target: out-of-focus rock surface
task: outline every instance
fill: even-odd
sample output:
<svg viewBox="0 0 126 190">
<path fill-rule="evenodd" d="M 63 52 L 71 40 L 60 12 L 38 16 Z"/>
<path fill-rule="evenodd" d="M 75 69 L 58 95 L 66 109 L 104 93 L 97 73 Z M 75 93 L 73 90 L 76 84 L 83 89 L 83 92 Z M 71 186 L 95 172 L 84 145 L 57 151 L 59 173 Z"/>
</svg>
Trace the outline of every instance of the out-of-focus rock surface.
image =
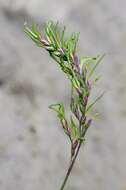
<svg viewBox="0 0 126 190">
<path fill-rule="evenodd" d="M 42 24 L 46 20 L 50 19 L 58 20 L 62 23 L 68 24 L 69 31 L 81 31 L 79 48 L 82 55 L 93 55 L 105 52 L 107 55 L 103 63 L 99 68 L 99 72 L 103 75 L 102 79 L 97 88 L 97 92 L 107 90 L 103 99 L 97 104 L 96 109 L 102 114 L 90 129 L 87 135 L 87 142 L 85 146 L 81 151 L 66 189 L 73 190 L 123 190 L 126 186 L 126 10 L 126 0 L 72 0 L 66 1 L 52 0 L 33 0 L 29 1 L 21 0 L 0 0 L 0 190 L 51 190 L 58 189 L 63 178 L 68 164 L 69 150 L 67 141 L 59 127 L 55 114 L 48 109 L 48 105 L 60 101 L 65 102 L 66 108 L 69 101 L 69 88 L 67 80 L 52 60 L 48 57 L 47 53 L 36 47 L 25 35 L 22 29 L 24 20 L 34 20 Z"/>
</svg>

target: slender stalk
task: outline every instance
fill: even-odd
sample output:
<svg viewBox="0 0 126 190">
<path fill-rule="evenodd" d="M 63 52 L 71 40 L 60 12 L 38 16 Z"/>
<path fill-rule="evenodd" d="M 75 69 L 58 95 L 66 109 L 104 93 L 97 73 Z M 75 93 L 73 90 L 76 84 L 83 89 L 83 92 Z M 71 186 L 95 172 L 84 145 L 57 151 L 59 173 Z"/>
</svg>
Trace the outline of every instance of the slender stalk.
<svg viewBox="0 0 126 190">
<path fill-rule="evenodd" d="M 77 157 L 81 146 L 83 141 L 80 141 L 79 145 L 78 146 L 75 154 L 72 160 L 71 161 L 70 165 L 67 171 L 66 175 L 62 184 L 60 190 L 64 190 L 64 188 L 66 184 L 72 170 Z M 83 134 L 83 136 L 85 136 L 87 129 L 86 127 Z"/>
<path fill-rule="evenodd" d="M 71 162 L 65 177 L 60 189 L 60 190 L 64 190 L 64 188 L 66 184 L 71 172 L 74 165 L 75 161 L 77 157 L 82 143 L 80 142 L 79 144 L 75 155 Z"/>
</svg>

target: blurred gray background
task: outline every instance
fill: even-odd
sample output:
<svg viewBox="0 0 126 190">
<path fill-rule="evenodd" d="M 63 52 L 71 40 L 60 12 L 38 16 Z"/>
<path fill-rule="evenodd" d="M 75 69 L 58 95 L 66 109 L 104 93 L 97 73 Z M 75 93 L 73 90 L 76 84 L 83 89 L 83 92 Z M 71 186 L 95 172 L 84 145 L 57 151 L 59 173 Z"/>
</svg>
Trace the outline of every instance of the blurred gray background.
<svg viewBox="0 0 126 190">
<path fill-rule="evenodd" d="M 53 112 L 48 109 L 48 105 L 61 101 L 65 102 L 66 110 L 68 110 L 69 96 L 69 85 L 67 80 L 55 63 L 51 60 L 46 52 L 41 49 L 36 47 L 31 40 L 27 38 L 23 31 L 23 24 L 26 20 L 30 25 L 32 20 L 41 25 L 46 21 L 51 19 L 58 20 L 64 25 L 68 25 L 68 31 L 75 31 L 80 32 L 79 49 L 79 54 L 83 56 L 88 55 L 96 55 L 100 53 L 107 53 L 103 63 L 99 67 L 98 72 L 102 74 L 102 78 L 97 87 L 96 93 L 106 91 L 105 95 L 97 104 L 96 109 L 101 115 L 94 123 L 87 134 L 87 140 L 85 145 L 82 149 L 65 190 L 126 190 L 126 91 L 126 0 L 66 0 L 62 1 L 58 0 L 0 0 L 0 190 L 58 190 L 66 171 L 69 161 L 69 146 L 67 140 L 59 126 L 56 116 Z"/>
</svg>

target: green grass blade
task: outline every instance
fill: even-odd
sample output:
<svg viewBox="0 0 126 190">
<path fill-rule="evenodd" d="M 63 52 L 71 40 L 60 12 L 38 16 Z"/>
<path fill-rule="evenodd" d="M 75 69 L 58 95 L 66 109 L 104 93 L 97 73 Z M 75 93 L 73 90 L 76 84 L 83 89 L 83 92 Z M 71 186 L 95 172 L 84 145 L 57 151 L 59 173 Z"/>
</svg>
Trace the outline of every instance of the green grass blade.
<svg viewBox="0 0 126 190">
<path fill-rule="evenodd" d="M 97 61 L 96 62 L 94 66 L 91 70 L 89 74 L 87 79 L 89 79 L 92 75 L 97 67 L 100 63 L 103 58 L 104 58 L 105 54 L 102 55 L 97 57 L 99 58 L 95 60 Z"/>
</svg>

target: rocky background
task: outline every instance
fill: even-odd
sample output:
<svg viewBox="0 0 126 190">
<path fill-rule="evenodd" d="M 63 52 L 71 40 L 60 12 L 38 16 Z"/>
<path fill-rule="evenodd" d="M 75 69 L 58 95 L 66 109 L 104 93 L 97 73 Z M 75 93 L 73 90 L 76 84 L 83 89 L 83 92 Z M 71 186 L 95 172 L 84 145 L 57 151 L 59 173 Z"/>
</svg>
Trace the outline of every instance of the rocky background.
<svg viewBox="0 0 126 190">
<path fill-rule="evenodd" d="M 58 20 L 63 24 L 68 25 L 68 31 L 80 31 L 80 36 L 79 47 L 81 55 L 96 55 L 100 53 L 106 53 L 106 57 L 100 66 L 98 72 L 102 73 L 102 80 L 98 84 L 96 93 L 106 91 L 104 98 L 97 103 L 96 110 L 101 113 L 100 117 L 92 126 L 88 132 L 86 144 L 81 151 L 66 189 L 73 190 L 125 190 L 126 186 L 126 89 L 126 0 L 120 0 L 44 0 L 0 0 L 0 190 L 58 190 L 66 171 L 68 165 L 69 151 L 68 142 L 61 130 L 55 114 L 47 108 L 49 104 L 61 101 L 65 102 L 67 110 L 69 99 L 69 86 L 67 80 L 53 61 L 49 58 L 48 54 L 35 46 L 26 36 L 23 31 L 23 22 L 27 20 L 30 25 L 32 20 L 42 25 L 46 21 L 50 19 Z"/>
</svg>

